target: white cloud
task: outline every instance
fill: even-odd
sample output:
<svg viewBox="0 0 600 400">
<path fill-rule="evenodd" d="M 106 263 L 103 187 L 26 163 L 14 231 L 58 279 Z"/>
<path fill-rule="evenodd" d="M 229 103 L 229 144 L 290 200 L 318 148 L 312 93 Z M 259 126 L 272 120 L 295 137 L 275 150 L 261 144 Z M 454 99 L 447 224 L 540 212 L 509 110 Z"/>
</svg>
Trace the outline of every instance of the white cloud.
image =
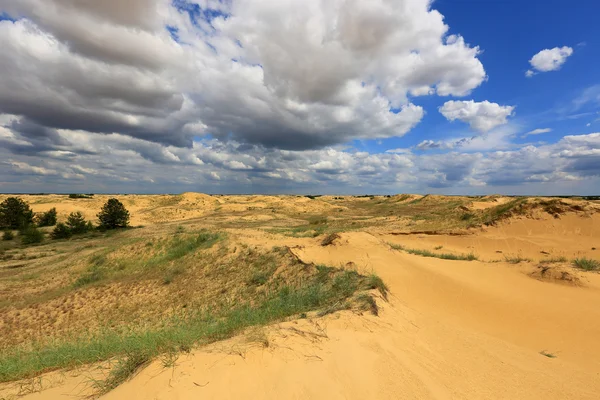
<svg viewBox="0 0 600 400">
<path fill-rule="evenodd" d="M 502 106 L 496 103 L 492 103 L 488 101 L 479 102 L 471 101 L 449 101 L 439 108 L 441 114 L 450 121 L 459 120 L 469 124 L 471 128 L 481 133 L 489 131 L 496 127 L 507 123 L 507 118 L 512 115 L 515 107 L 511 106 Z"/>
<path fill-rule="evenodd" d="M 525 137 L 531 135 L 537 135 L 551 132 L 553 130 L 550 128 L 538 128 L 524 134 L 523 137 Z"/>
<path fill-rule="evenodd" d="M 572 47 L 565 46 L 560 48 L 558 47 L 543 50 L 533 56 L 529 61 L 534 71 L 530 70 L 526 71 L 526 76 L 529 77 L 533 76 L 537 72 L 557 71 L 566 61 L 568 57 L 572 55 L 573 51 Z"/>
<path fill-rule="evenodd" d="M 403 136 L 424 117 L 424 109 L 410 102 L 409 96 L 447 95 L 466 96 L 487 78 L 476 47 L 469 46 L 460 35 L 449 35 L 441 13 L 432 9 L 430 0 L 369 1 L 345 0 L 270 1 L 260 0 L 227 2 L 203 1 L 196 6 L 184 0 L 150 0 L 86 2 L 50 0 L 0 0 L 0 11 L 22 19 L 0 22 L 0 64 L 4 76 L 0 83 L 0 113 L 14 114 L 42 128 L 81 130 L 102 133 L 120 133 L 157 142 L 179 146 L 191 145 L 191 137 L 210 133 L 215 137 L 291 149 L 318 148 L 360 138 L 371 139 Z M 172 27 L 176 41 L 164 27 Z"/>
</svg>

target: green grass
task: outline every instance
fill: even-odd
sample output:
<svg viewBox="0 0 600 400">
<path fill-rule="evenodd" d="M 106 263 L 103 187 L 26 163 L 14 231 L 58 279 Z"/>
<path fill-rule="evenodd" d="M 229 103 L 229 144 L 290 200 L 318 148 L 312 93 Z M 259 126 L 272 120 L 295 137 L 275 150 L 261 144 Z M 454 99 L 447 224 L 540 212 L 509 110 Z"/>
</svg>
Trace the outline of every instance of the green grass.
<svg viewBox="0 0 600 400">
<path fill-rule="evenodd" d="M 580 269 L 587 271 L 593 271 L 600 270 L 600 261 L 595 260 L 584 257 L 580 257 L 573 260 L 573 266 Z"/>
<path fill-rule="evenodd" d="M 167 263 L 181 258 L 199 249 L 206 249 L 212 247 L 217 242 L 223 238 L 223 234 L 204 231 L 196 235 L 184 238 L 179 235 L 174 238 L 166 247 L 166 249 L 145 262 L 145 267 L 150 267 Z"/>
<path fill-rule="evenodd" d="M 151 360 L 150 356 L 142 352 L 132 352 L 125 357 L 118 360 L 117 364 L 111 371 L 105 380 L 94 381 L 94 385 L 98 391 L 98 394 L 105 394 L 117 387 L 132 377 L 135 373 L 148 364 Z"/>
<path fill-rule="evenodd" d="M 73 288 L 80 288 L 100 281 L 104 279 L 106 275 L 103 270 L 96 266 L 92 266 L 81 275 L 73 284 Z"/>
<path fill-rule="evenodd" d="M 389 290 L 387 286 L 384 282 L 379 276 L 375 274 L 371 274 L 367 279 L 367 285 L 369 289 L 374 289 L 378 290 L 384 299 L 387 299 L 387 295 Z"/>
<path fill-rule="evenodd" d="M 517 198 L 502 204 L 491 208 L 485 211 L 482 217 L 482 223 L 486 225 L 493 225 L 498 221 L 507 217 L 511 215 L 514 210 L 517 210 L 526 203 L 527 200 L 524 198 Z"/>
<path fill-rule="evenodd" d="M 117 358 L 123 359 L 105 381 L 97 384 L 101 390 L 109 390 L 124 380 L 148 360 L 161 354 L 191 348 L 195 345 L 208 343 L 228 338 L 251 326 L 264 325 L 296 315 L 317 309 L 327 309 L 342 304 L 346 305 L 353 294 L 357 291 L 371 286 L 374 281 L 379 288 L 383 283 L 372 277 L 368 279 L 354 271 L 346 271 L 330 268 L 327 273 L 328 278 L 323 283 L 319 272 L 296 287 L 286 286 L 265 293 L 263 298 L 229 309 L 192 312 L 183 317 L 174 317 L 154 327 L 137 330 L 106 330 L 95 334 L 48 342 L 15 347 L 0 354 L 0 381 L 11 381 L 31 377 L 43 372 L 63 368 L 67 368 Z"/>
<path fill-rule="evenodd" d="M 378 316 L 379 314 L 379 308 L 375 299 L 371 295 L 364 293 L 357 296 L 357 301 L 359 304 L 361 310 L 364 311 L 368 311 L 372 313 L 373 315 Z"/>
<path fill-rule="evenodd" d="M 531 262 L 532 260 L 528 258 L 523 257 L 519 255 L 505 255 L 504 257 L 506 262 L 510 263 L 511 264 L 517 264 L 523 262 Z"/>
<path fill-rule="evenodd" d="M 437 253 L 427 250 L 415 249 L 407 248 L 401 245 L 393 244 L 389 244 L 392 249 L 397 250 L 401 250 L 406 252 L 410 254 L 419 255 L 425 257 L 430 257 L 443 259 L 448 260 L 456 260 L 471 261 L 478 260 L 478 258 L 475 254 L 471 253 L 465 254 L 441 253 Z"/>
</svg>

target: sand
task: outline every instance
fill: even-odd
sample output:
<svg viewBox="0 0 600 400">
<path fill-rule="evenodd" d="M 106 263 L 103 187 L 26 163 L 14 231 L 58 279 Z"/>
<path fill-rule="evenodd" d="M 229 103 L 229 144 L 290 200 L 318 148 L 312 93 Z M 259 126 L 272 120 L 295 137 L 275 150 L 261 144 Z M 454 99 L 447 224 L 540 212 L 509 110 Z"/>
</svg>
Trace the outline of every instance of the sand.
<svg viewBox="0 0 600 400">
<path fill-rule="evenodd" d="M 466 236 L 432 235 L 394 235 L 387 233 L 346 232 L 329 247 L 320 246 L 320 238 L 285 237 L 249 229 L 231 231 L 239 239 L 256 246 L 288 245 L 304 261 L 356 268 L 362 272 L 375 272 L 385 280 L 391 292 L 387 300 L 378 297 L 379 317 L 345 311 L 321 318 L 311 317 L 263 328 L 267 341 L 252 341 L 252 334 L 217 343 L 181 356 L 173 368 L 164 368 L 160 360 L 156 360 L 132 379 L 106 395 L 106 399 L 540 399 L 597 399 L 600 386 L 600 274 L 569 270 L 575 282 L 561 281 L 560 265 L 550 279 L 544 279 L 534 261 L 513 265 L 504 261 L 504 254 L 519 254 L 539 261 L 545 257 L 588 255 L 598 259 L 600 232 L 598 214 L 587 216 L 568 214 L 558 218 L 515 218 Z M 93 368 L 61 376 L 61 380 L 45 378 L 44 390 L 22 397 L 28 399 L 65 399 L 87 393 L 85 388 Z M 391 249 L 388 242 L 429 249 L 442 245 L 444 250 L 477 253 L 481 258 L 500 262 L 453 261 L 422 257 Z M 198 208 L 197 213 L 206 213 L 228 199 L 185 196 L 180 202 L 193 202 Z M 262 202 L 263 208 L 286 201 L 278 197 L 253 196 L 236 202 L 235 207 L 249 207 Z M 288 207 L 313 211 L 327 207 L 301 199 L 290 201 Z M 132 207 L 144 203 L 133 196 Z"/>
</svg>

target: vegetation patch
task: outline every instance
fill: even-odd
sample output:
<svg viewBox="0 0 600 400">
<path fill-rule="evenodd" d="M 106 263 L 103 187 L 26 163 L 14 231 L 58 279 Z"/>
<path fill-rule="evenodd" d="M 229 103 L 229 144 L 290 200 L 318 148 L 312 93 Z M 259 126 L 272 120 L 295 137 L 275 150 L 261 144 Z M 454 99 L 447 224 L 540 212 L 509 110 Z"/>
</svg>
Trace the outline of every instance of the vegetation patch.
<svg viewBox="0 0 600 400">
<path fill-rule="evenodd" d="M 541 264 L 562 263 L 564 263 L 568 261 L 566 257 L 562 256 L 558 256 L 556 257 L 551 257 L 540 261 Z"/>
<path fill-rule="evenodd" d="M 104 381 L 96 383 L 100 394 L 110 390 L 127 379 L 150 360 L 164 354 L 176 354 L 194 347 L 231 337 L 252 326 L 260 326 L 315 311 L 321 314 L 349 308 L 376 310 L 375 304 L 360 295 L 373 288 L 387 294 L 387 288 L 378 276 L 364 276 L 354 271 L 303 263 L 292 255 L 287 248 L 274 248 L 270 251 L 260 251 L 244 246 L 232 250 L 223 239 L 225 235 L 204 231 L 197 234 L 181 234 L 170 240 L 155 239 L 151 248 L 146 247 L 147 239 L 123 244 L 123 248 L 102 250 L 88 259 L 89 266 L 73 285 L 81 292 L 110 293 L 101 291 L 109 277 L 122 277 L 119 282 L 128 292 L 136 290 L 145 281 L 148 286 L 152 281 L 128 278 L 144 272 L 149 280 L 155 271 L 166 271 L 156 278 L 156 287 L 161 287 L 164 294 L 152 293 L 151 301 L 140 303 L 145 309 L 138 321 L 133 320 L 125 298 L 120 301 L 119 314 L 109 316 L 113 324 L 102 324 L 102 329 L 89 329 L 84 325 L 66 335 L 26 342 L 4 348 L 0 355 L 0 381 L 8 381 L 31 377 L 43 372 L 107 360 L 117 360 L 114 368 Z M 146 251 L 156 252 L 150 259 L 158 269 L 124 270 L 117 272 L 121 253 L 131 253 L 138 246 Z M 220 246 L 198 257 L 183 258 L 196 250 L 212 246 L 219 242 Z M 95 301 L 93 295 L 88 294 L 85 301 Z M 140 266 L 147 266 L 148 260 L 139 260 Z M 77 318 L 71 318 L 70 326 L 78 323 Z M 185 274 L 187 268 L 195 269 L 193 274 Z M 166 310 L 176 311 L 160 315 Z M 160 302 L 160 308 L 151 306 Z M 95 307 L 99 313 L 105 310 Z M 119 324 L 119 318 L 126 318 Z"/>
<path fill-rule="evenodd" d="M 523 257 L 520 255 L 512 255 L 509 254 L 505 255 L 505 261 L 511 264 L 518 264 L 522 262 L 529 262 L 533 261 L 529 258 Z"/>
<path fill-rule="evenodd" d="M 471 253 L 465 254 L 441 253 L 437 253 L 427 250 L 407 248 L 401 245 L 388 243 L 392 249 L 397 250 L 401 250 L 406 252 L 410 254 L 419 255 L 425 257 L 431 257 L 449 260 L 456 260 L 471 261 L 478 260 L 478 258 L 475 254 Z"/>
<path fill-rule="evenodd" d="M 580 269 L 587 271 L 596 271 L 600 270 L 600 261 L 584 257 L 580 257 L 573 260 L 573 266 Z"/>
</svg>

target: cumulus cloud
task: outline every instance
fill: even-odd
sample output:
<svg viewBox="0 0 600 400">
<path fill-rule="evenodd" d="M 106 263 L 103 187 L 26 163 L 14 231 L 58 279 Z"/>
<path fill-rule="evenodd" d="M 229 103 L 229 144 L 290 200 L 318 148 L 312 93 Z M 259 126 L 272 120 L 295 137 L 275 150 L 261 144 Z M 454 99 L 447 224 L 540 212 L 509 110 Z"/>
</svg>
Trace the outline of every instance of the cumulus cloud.
<svg viewBox="0 0 600 400">
<path fill-rule="evenodd" d="M 482 133 L 487 132 L 496 127 L 507 123 L 507 118 L 512 115 L 515 107 L 511 106 L 502 106 L 496 103 L 492 103 L 488 101 L 476 102 L 472 100 L 468 101 L 456 101 L 452 100 L 445 103 L 439 109 L 441 114 L 450 121 L 459 120 L 469 124 L 472 129 Z"/>
<path fill-rule="evenodd" d="M 566 46 L 561 47 L 557 47 L 550 49 L 544 49 L 533 56 L 529 61 L 533 69 L 526 72 L 526 77 L 531 77 L 540 72 L 557 71 L 566 62 L 567 58 L 573 54 L 573 48 Z"/>
<path fill-rule="evenodd" d="M 211 135 L 217 138 L 290 149 L 320 148 L 359 138 L 370 139 L 402 136 L 423 119 L 424 110 L 408 98 L 430 95 L 467 95 L 487 78 L 478 57 L 479 49 L 468 45 L 460 35 L 449 35 L 441 14 L 432 8 L 428 0 L 383 1 L 310 0 L 305 2 L 256 0 L 235 2 L 171 0 L 96 1 L 54 0 L 0 0 L 0 10 L 15 19 L 0 21 L 0 67 L 4 73 L 0 85 L 0 112 L 20 116 L 24 122 L 51 129 L 65 129 L 107 134 L 115 133 L 176 146 L 191 146 L 193 136 Z"/>
</svg>

